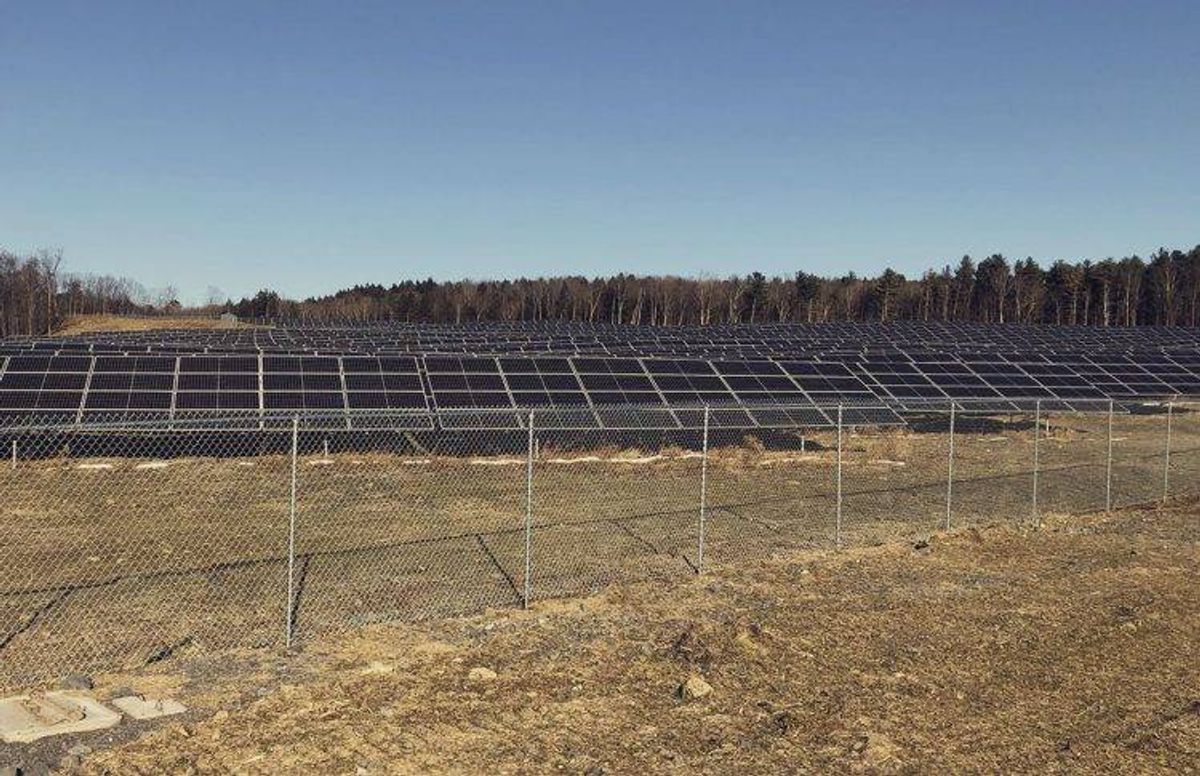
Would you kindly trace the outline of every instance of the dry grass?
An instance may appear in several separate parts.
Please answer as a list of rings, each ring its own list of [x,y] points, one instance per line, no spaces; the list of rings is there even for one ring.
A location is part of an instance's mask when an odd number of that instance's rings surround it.
[[[1000,524],[939,534],[925,547],[897,544],[845,551],[789,553],[662,584],[625,584],[588,599],[542,602],[526,613],[509,610],[422,627],[377,625],[352,638],[314,645],[299,656],[180,656],[138,674],[98,678],[101,696],[121,684],[175,692],[195,709],[191,717],[115,745],[96,738],[82,768],[89,773],[231,772],[248,773],[530,773],[1033,772],[1193,772],[1200,761],[1200,684],[1194,663],[1200,644],[1198,506],[1194,503],[1081,518],[1053,517],[1041,531]],[[697,675],[714,688],[705,698],[682,698],[677,687]],[[475,666],[496,671],[495,679],[470,679]]]
[[[53,332],[53,336],[72,336],[95,333],[159,330],[202,329],[230,328],[230,325],[214,318],[200,318],[184,316],[170,317],[128,317],[112,315],[86,315],[72,317],[66,320],[63,325]],[[240,328],[252,327],[252,324],[238,322],[233,327]]]
[[[286,456],[262,455],[251,458],[45,458],[0,471],[0,514],[7,530],[0,543],[0,684],[41,679],[47,670],[137,665],[165,646],[188,640],[207,649],[278,643],[283,619],[290,469]],[[487,606],[517,606],[524,565],[525,470],[523,456],[406,456],[366,451],[303,454],[298,470],[296,548],[309,574],[299,603],[298,633],[306,636],[384,619],[410,620],[480,611]],[[542,450],[534,471],[533,593],[537,598],[596,590],[614,578],[686,576],[695,562],[701,463],[695,452],[675,448],[638,450],[614,447],[585,450]],[[766,449],[751,439],[711,449],[707,477],[706,557],[713,562],[762,558],[773,552],[830,546],[834,538],[835,453],[828,438],[807,451]],[[858,433],[846,439],[842,541],[851,546],[927,536],[946,520],[946,440],[943,434],[887,434],[876,437]],[[954,525],[1032,520],[1029,429],[958,435],[952,512]],[[1045,512],[1103,508],[1105,496],[1104,436],[1075,418],[1077,441],[1042,440],[1039,508]],[[1119,505],[1149,501],[1162,494],[1161,418],[1123,418],[1113,473],[1113,501]],[[1172,482],[1182,491],[1200,480],[1200,426],[1181,417],[1175,429]]]
[[[868,456],[884,460],[901,461],[907,461],[911,459],[915,448],[919,447],[920,439],[912,432],[906,429],[899,428],[893,429],[888,428],[870,436],[862,436],[851,439],[851,444],[858,444],[864,448]]]

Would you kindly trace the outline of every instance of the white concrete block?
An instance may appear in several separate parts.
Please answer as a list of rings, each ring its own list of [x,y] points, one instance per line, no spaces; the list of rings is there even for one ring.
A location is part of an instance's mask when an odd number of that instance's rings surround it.
[[[98,730],[114,726],[120,721],[120,715],[104,706],[93,698],[79,692],[65,691],[54,691],[41,694],[15,696],[0,700],[0,739],[7,743],[27,743],[47,736]]]
[[[174,699],[147,699],[141,696],[135,696],[131,695],[113,699],[111,703],[135,720],[142,720],[183,713],[187,708]]]

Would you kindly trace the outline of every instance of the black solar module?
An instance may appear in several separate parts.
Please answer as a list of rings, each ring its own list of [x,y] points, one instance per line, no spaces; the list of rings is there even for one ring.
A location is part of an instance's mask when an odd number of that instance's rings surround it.
[[[10,338],[0,343],[0,419],[37,416],[58,422],[186,416],[195,411],[229,410],[267,417],[276,412],[322,413],[330,418],[351,409],[355,424],[364,412],[407,412],[421,428],[434,413],[517,415],[528,410],[574,422],[649,428],[695,427],[707,405],[710,425],[827,424],[836,405],[856,422],[899,422],[898,414],[953,400],[984,410],[1005,411],[1045,402],[1048,407],[1072,407],[1109,399],[1124,403],[1200,394],[1200,331],[1184,328],[1100,328],[912,322],[887,325],[851,323],[660,328],[547,322],[454,325],[376,324],[315,327],[282,323],[272,328],[126,332],[58,339]]]

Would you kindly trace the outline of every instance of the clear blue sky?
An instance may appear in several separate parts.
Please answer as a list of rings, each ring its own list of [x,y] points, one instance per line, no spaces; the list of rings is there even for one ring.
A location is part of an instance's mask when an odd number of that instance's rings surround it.
[[[193,301],[211,284],[238,296],[268,285],[293,296],[320,293],[363,281],[582,273],[874,272],[889,264],[909,274],[969,253],[1077,259],[1196,244],[1200,233],[1200,2],[627,2],[162,2],[0,0],[0,244],[16,251],[61,246],[71,270],[125,274],[153,287],[173,282]]]

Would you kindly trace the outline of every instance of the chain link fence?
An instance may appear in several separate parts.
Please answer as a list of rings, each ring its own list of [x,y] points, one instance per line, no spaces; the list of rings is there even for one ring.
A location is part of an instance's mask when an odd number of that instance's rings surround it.
[[[859,405],[812,407],[614,407],[603,410],[473,411],[430,415],[365,413],[286,416],[230,413],[175,417],[169,424],[154,421],[65,425],[33,422],[0,430],[7,461],[0,475],[0,686],[23,686],[78,671],[133,670],[184,649],[293,647],[309,639],[373,622],[444,617],[596,590],[615,580],[667,578],[785,550],[839,547],[925,537],[947,527],[1003,521],[1039,522],[1045,513],[1104,510],[1196,491],[1200,478],[1200,403],[1032,402],[1019,406],[964,402],[908,407],[902,423],[890,407]]]

